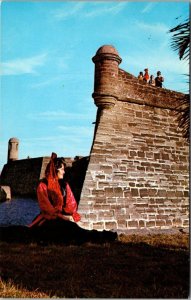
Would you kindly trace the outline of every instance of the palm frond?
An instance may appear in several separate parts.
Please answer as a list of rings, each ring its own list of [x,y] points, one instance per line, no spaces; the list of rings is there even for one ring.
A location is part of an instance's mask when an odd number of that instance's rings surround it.
[[[179,59],[185,60],[189,60],[190,50],[190,26],[189,19],[187,19],[184,23],[180,24],[173,28],[169,30],[169,33],[173,33],[171,44],[171,46],[174,51],[178,51]],[[185,95],[185,96],[179,103],[177,107],[178,110],[176,114],[177,114],[178,127],[181,129],[183,137],[189,142],[190,138],[190,99],[189,95]]]
[[[169,33],[174,33],[172,39],[171,46],[174,51],[178,51],[179,57],[181,59],[189,60],[190,46],[190,24],[188,18],[184,23],[180,24],[173,28],[169,30]]]
[[[178,126],[181,130],[183,136],[189,143],[190,137],[190,103],[190,99],[189,95],[185,95],[185,97],[179,101],[179,103],[177,107],[178,111],[176,112],[177,116]]]

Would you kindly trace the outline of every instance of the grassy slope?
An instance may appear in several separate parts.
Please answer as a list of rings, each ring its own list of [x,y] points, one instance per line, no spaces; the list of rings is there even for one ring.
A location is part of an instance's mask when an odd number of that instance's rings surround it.
[[[189,238],[187,234],[179,234],[177,235],[150,235],[146,236],[128,235],[130,236],[121,235],[118,242],[97,245],[89,243],[78,246],[52,245],[42,246],[35,244],[1,243],[1,270],[0,297],[5,298],[47,298],[51,297],[70,298],[171,298],[188,298],[189,290]]]

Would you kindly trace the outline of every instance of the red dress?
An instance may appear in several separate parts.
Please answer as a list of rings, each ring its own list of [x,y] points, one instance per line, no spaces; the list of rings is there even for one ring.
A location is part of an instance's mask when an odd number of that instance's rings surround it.
[[[48,185],[44,182],[43,181],[39,183],[37,190],[37,195],[39,206],[41,211],[40,213],[33,221],[29,226],[30,227],[34,226],[35,225],[39,226],[43,224],[46,220],[53,220],[58,218],[65,219],[64,214],[68,214],[72,216],[75,222],[77,222],[80,220],[80,216],[77,212],[77,203],[70,187],[68,183],[66,183],[66,197],[64,202],[63,196],[60,190],[60,193],[57,193],[54,189],[50,190],[48,189]]]

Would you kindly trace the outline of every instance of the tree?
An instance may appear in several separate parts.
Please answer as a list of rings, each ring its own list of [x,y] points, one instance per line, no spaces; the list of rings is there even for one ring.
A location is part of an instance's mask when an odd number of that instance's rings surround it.
[[[190,48],[190,26],[189,19],[187,19],[184,23],[180,24],[173,28],[168,31],[173,34],[172,39],[171,46],[174,51],[178,51],[179,59],[182,60],[189,60]],[[182,130],[183,137],[188,141],[190,140],[190,129],[189,131],[190,118],[189,114],[190,110],[189,111],[190,105],[190,98],[188,94],[179,104],[177,108],[181,110],[178,114],[178,118],[177,119],[179,128],[183,129]]]
[[[169,30],[171,31],[168,32],[173,33],[172,39],[171,46],[173,50],[178,51],[179,57],[180,59],[187,60],[189,59],[190,43],[190,27],[189,20],[186,20],[185,22]]]

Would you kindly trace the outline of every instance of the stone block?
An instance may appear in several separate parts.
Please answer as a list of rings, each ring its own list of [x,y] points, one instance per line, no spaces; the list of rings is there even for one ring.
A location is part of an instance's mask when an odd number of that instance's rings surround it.
[[[114,196],[117,197],[123,197],[123,189],[120,187],[114,187],[113,190]]]
[[[149,193],[149,190],[147,189],[140,189],[140,196],[143,197],[148,197]]]
[[[183,222],[183,226],[189,226],[189,219],[185,220]]]
[[[117,223],[115,222],[105,222],[105,227],[106,231],[108,229],[112,230],[110,229],[117,229]]]
[[[112,167],[110,166],[103,165],[100,167],[100,171],[101,170],[106,174],[111,174],[112,172]]]
[[[10,200],[11,198],[11,188],[8,186],[0,186],[0,202],[7,201],[5,200]]]
[[[139,189],[137,188],[131,188],[130,191],[131,191],[131,195],[134,197],[135,197],[139,195]]]
[[[183,220],[180,218],[174,218],[172,221],[173,225],[176,226],[182,226],[183,224]]]
[[[138,151],[137,155],[138,153],[138,157],[143,158],[145,157],[145,152],[143,151]]]
[[[118,228],[119,229],[126,229],[127,227],[127,221],[125,220],[117,220]]]
[[[88,214],[88,217],[90,222],[93,221],[97,221],[98,217],[97,218],[97,214],[93,213],[89,213],[91,214]]]
[[[167,193],[166,190],[158,190],[157,196],[160,197],[166,197]]]
[[[170,220],[165,220],[166,226],[170,227],[168,228],[172,227],[172,221]]]
[[[145,221],[143,220],[139,220],[139,226],[140,228],[144,228],[145,226]]]
[[[153,229],[156,225],[156,222],[154,221],[147,221],[146,223],[146,227],[153,227]]]
[[[114,197],[114,192],[112,187],[106,187],[105,189],[105,193],[106,197]]]
[[[92,195],[98,197],[96,198],[100,198],[105,197],[105,193],[104,190],[98,189],[100,190],[96,189],[98,190],[93,190],[92,193]],[[101,199],[100,201],[102,201]]]
[[[166,222],[163,220],[156,220],[156,225],[157,227],[161,227],[166,225]]]
[[[109,218],[113,218],[114,214],[114,212],[109,210],[104,210],[106,211],[99,211],[98,214],[99,219],[103,220],[107,220]]]
[[[93,229],[99,230],[103,230],[105,228],[104,223],[105,222],[95,222],[97,223],[93,223]]]
[[[132,228],[138,228],[138,221],[131,220],[130,222],[130,220],[126,223],[128,223],[128,227],[132,227],[130,228],[134,227]]]

